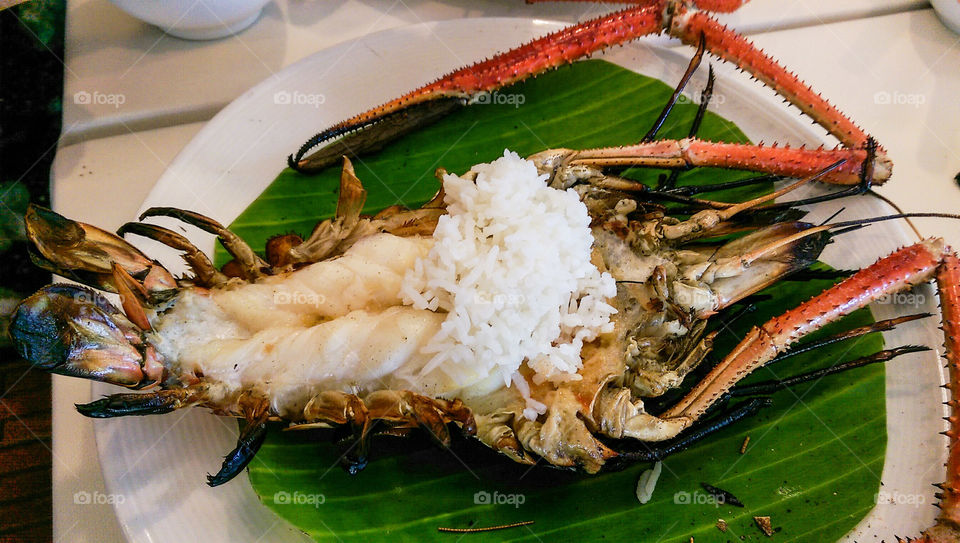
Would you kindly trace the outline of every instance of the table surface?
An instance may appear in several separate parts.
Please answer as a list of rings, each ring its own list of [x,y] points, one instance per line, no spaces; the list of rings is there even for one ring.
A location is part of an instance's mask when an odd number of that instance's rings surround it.
[[[139,205],[169,163],[214,114],[248,88],[298,59],[335,44],[372,33],[407,24],[464,17],[506,16],[575,21],[589,19],[608,9],[594,4],[565,3],[528,5],[501,1],[402,1],[377,3],[351,0],[316,2],[273,2],[255,25],[236,36],[206,43],[176,39],[128,16],[104,0],[70,1],[67,15],[63,134],[52,172],[51,194],[54,207],[65,215],[112,229],[132,218]],[[754,0],[739,12],[721,17],[806,79],[881,142],[896,164],[892,181],[877,190],[907,211],[956,212],[960,207],[960,189],[953,178],[960,170],[960,69],[960,37],[946,29],[924,2],[901,0],[796,1]],[[95,422],[77,415],[72,404],[91,400],[89,382],[53,376],[53,478],[54,540],[93,543],[125,540],[111,505],[75,504],[75,492],[106,493],[92,433]],[[953,246],[960,246],[960,231],[946,219],[920,219],[915,222],[923,234],[944,236]],[[89,105],[73,99],[77,92],[123,95],[123,105]]]

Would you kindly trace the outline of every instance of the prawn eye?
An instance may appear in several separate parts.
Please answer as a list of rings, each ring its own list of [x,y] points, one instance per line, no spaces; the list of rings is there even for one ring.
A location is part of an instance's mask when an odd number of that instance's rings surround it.
[[[10,334],[17,352],[34,366],[55,373],[109,382],[124,386],[137,386],[143,378],[142,366],[143,356],[134,343],[139,343],[139,330],[118,310],[101,295],[90,289],[71,285],[51,285],[21,302],[14,312],[10,326]]]
[[[14,346],[18,354],[36,367],[52,371],[66,361],[70,348],[69,342],[62,341],[63,318],[57,310],[56,298],[40,296],[34,296],[20,304],[14,313],[10,325],[9,332],[14,341]]]

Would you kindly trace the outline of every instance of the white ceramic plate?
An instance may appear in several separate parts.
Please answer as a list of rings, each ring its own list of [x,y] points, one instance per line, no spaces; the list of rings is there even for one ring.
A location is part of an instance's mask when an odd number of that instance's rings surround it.
[[[471,19],[418,25],[375,34],[325,50],[287,68],[245,93],[211,120],[170,166],[141,207],[172,206],[200,211],[228,225],[269,185],[283,166],[287,154],[321,128],[398,95],[455,68],[554,30],[559,24],[529,19]],[[205,486],[205,475],[218,469],[221,457],[235,445],[237,424],[198,410],[185,410],[164,416],[117,419],[96,424],[96,438],[108,491],[126,497],[115,509],[128,539],[138,542],[186,541],[300,541],[306,538],[259,503],[245,475],[215,490]],[[934,518],[932,482],[940,481],[947,443],[940,437],[943,396],[937,386],[943,382],[935,352],[908,355],[887,365],[888,430],[891,441],[882,475],[883,489],[889,496],[913,496],[927,506],[882,502],[849,537],[861,540],[916,534]],[[784,105],[771,93],[721,65],[712,109],[735,122],[752,140],[815,144],[825,141],[821,132]],[[913,239],[900,224],[888,222],[850,234],[826,250],[822,259],[838,267],[863,266]],[[686,47],[672,50],[648,40],[613,50],[602,58],[674,85],[692,54]],[[910,324],[887,336],[889,344],[941,345],[932,319]],[[872,216],[890,212],[872,198],[844,199],[845,218]],[[898,311],[936,311],[931,289],[925,289],[925,304],[903,308],[883,304],[875,308],[876,318],[886,318]],[[174,252],[138,237],[134,242],[175,269],[181,262]],[[187,228],[187,234],[204,250],[212,254],[213,238]],[[832,203],[818,207],[811,218],[815,222],[832,214],[842,204]],[[109,385],[93,384],[94,397],[117,391]],[[694,96],[704,84],[702,72],[691,84]],[[849,406],[851,420],[858,416],[856,404]],[[870,119],[858,119],[868,127]]]

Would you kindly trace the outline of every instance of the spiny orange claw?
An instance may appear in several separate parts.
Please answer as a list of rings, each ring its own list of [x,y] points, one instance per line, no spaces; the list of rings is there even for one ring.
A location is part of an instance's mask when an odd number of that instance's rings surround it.
[[[944,250],[942,239],[929,239],[901,249],[881,259],[793,309],[773,318],[748,332],[745,339],[719,363],[680,401],[660,416],[666,418],[684,416],[696,419],[701,416],[738,381],[773,358],[797,340],[857,309],[864,307],[885,295],[905,289],[931,278],[941,261]]]
[[[824,176],[821,180],[836,184],[853,185],[860,182],[862,164],[867,155],[867,150],[840,148],[833,149],[794,147],[786,146],[721,143],[694,139],[686,139],[674,142],[667,140],[621,147],[624,153],[633,156],[649,157],[676,158],[686,167],[716,167],[757,171],[789,177],[803,178],[821,171],[840,160],[845,162]],[[892,165],[885,159],[876,159],[872,180],[889,178]]]
[[[705,13],[686,8],[683,4],[679,4],[671,21],[670,34],[688,45],[696,45],[703,34],[708,51],[746,71],[777,92],[812,118],[848,147],[859,148],[865,146],[868,135],[847,117],[814,90],[743,36],[730,30]]]
[[[610,46],[623,43],[644,35],[661,32],[663,24],[664,0],[630,8],[563,29],[506,52],[498,54],[489,59],[457,70],[431,83],[384,104],[343,121],[327,129],[308,140],[288,162],[293,169],[303,169],[301,159],[312,148],[326,141],[375,123],[384,118],[416,105],[446,97],[468,100],[477,93],[491,91],[587,56]]]
[[[649,34],[661,31],[663,6],[659,3],[628,9],[555,32],[524,45],[468,67],[462,68],[403,97],[387,103],[381,107],[388,112],[409,103],[425,99],[434,94],[467,97],[477,92],[487,91],[511,84],[559,66],[582,58],[605,48]]]
[[[937,486],[940,490],[937,495],[940,499],[940,512],[935,524],[926,530],[918,541],[932,543],[954,543],[960,541],[960,428],[958,424],[960,413],[957,409],[957,395],[960,390],[960,259],[949,251],[944,257],[936,276],[942,312],[942,327],[945,338],[945,355],[949,376],[949,387],[952,397],[950,404],[953,412],[949,419],[950,428],[946,433],[949,440],[949,448],[945,482]]]
[[[461,69],[391,101],[332,126],[307,141],[288,161],[290,167],[302,172],[317,171],[339,160],[340,156],[378,149],[388,142],[418,127],[433,122],[478,96],[581,58],[603,49],[647,35],[664,31],[691,46],[703,41],[706,49],[719,58],[733,63],[773,89],[812,118],[850,150],[814,151],[754,146],[730,146],[722,143],[698,142],[691,165],[714,165],[790,175],[804,176],[840,158],[847,159],[842,171],[829,175],[824,181],[848,184],[857,182],[869,136],[848,118],[793,74],[742,36],[730,30],[701,10],[729,12],[743,4],[743,0],[643,0],[626,9],[566,28],[489,59]],[[877,148],[872,183],[881,184],[890,176],[892,165],[883,150]],[[346,138],[304,158],[312,148],[341,136]]]

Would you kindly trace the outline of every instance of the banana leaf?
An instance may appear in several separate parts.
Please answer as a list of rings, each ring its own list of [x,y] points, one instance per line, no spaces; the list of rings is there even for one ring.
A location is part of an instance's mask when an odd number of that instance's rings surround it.
[[[778,541],[835,541],[855,526],[874,505],[886,447],[884,368],[877,364],[771,394],[773,405],[666,460],[651,500],[642,506],[635,496],[637,480],[647,463],[593,476],[542,466],[518,466],[467,437],[457,438],[448,450],[432,444],[426,436],[374,438],[370,464],[357,475],[347,475],[338,462],[344,451],[335,431],[285,432],[276,427],[249,468],[250,480],[264,505],[318,541],[622,541],[759,541],[767,538],[754,523],[753,516],[770,516]],[[431,198],[440,186],[433,173],[439,166],[456,173],[499,157],[506,148],[525,155],[550,147],[586,148],[635,142],[643,136],[672,92],[672,87],[597,59],[573,64],[498,92],[503,97],[464,109],[353,163],[370,193],[364,211],[371,214],[391,204],[417,206]],[[286,170],[230,227],[259,249],[273,235],[291,231],[306,235],[317,221],[334,214],[339,168],[308,177]],[[832,284],[831,280],[807,276],[782,282],[755,298],[755,310],[720,328],[715,359],[732,349],[750,326],[794,306]],[[800,355],[750,376],[747,382],[780,378],[875,353],[884,343],[877,333]],[[708,112],[699,132],[701,138],[743,143],[748,140],[733,122]],[[688,99],[676,107],[657,137],[685,138],[697,107]],[[680,175],[680,184],[714,183],[742,178],[746,173],[699,168]],[[705,195],[710,198],[737,201],[771,190],[771,185],[758,185]],[[816,334],[823,335],[872,322],[870,311],[862,310]],[[486,533],[442,533],[438,527],[471,528],[526,522],[535,524]],[[746,507],[720,502],[700,486],[701,481],[734,494]],[[653,184],[664,171],[633,169],[623,174]],[[726,533],[717,529],[718,518],[726,521]],[[744,455],[740,447],[747,436],[751,439]]]

